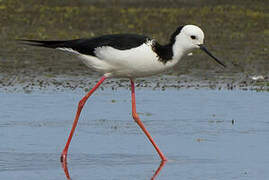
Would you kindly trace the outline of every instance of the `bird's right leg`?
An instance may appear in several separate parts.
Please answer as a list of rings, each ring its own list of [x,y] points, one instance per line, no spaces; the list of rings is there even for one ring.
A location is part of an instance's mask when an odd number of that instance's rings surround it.
[[[131,80],[131,87],[132,103],[132,114],[133,118],[135,121],[139,126],[145,134],[156,150],[162,160],[163,161],[167,161],[167,159],[161,151],[157,145],[154,141],[150,134],[147,130],[142,122],[139,117],[136,111],[136,107],[135,94],[135,87],[134,82],[131,78],[130,82]]]
[[[78,106],[78,107],[74,122],[73,123],[72,128],[69,135],[68,139],[63,151],[62,150],[61,158],[61,162],[66,162],[66,159],[69,146],[73,135],[78,122],[79,117],[83,107],[87,100],[91,95],[103,82],[106,78],[106,76],[103,76],[93,88],[79,101]]]

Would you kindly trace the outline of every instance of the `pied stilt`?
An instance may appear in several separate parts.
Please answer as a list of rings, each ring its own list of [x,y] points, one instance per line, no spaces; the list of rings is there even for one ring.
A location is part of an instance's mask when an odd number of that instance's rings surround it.
[[[135,94],[135,86],[134,82],[135,78],[150,76],[161,73],[175,66],[183,56],[195,49],[201,49],[211,57],[218,63],[224,67],[226,66],[209,52],[204,45],[204,33],[200,28],[194,25],[185,25],[183,26],[179,26],[171,36],[169,43],[165,45],[161,45],[155,40],[143,35],[129,34],[116,34],[108,35],[87,39],[81,39],[57,41],[26,40],[22,40],[24,44],[58,49],[72,53],[80,59],[90,68],[102,74],[103,76],[95,86],[79,101],[78,108],[72,128],[66,144],[61,155],[61,162],[66,161],[67,154],[70,143],[79,119],[80,114],[84,105],[93,92],[99,87],[106,78],[129,78],[131,83],[132,111],[133,118],[146,135],[158,153],[163,162],[167,160],[167,159],[158,147],[149,133],[141,121],[136,111]]]

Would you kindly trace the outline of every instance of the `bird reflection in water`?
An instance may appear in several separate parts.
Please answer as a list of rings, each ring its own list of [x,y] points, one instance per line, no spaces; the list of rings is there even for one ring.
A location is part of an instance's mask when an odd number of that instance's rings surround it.
[[[155,179],[159,174],[166,163],[168,161],[161,161],[160,165],[158,167],[151,178],[151,180],[155,180]],[[62,166],[62,167],[66,176],[67,180],[71,180],[71,179],[68,168],[67,161],[63,161],[61,162]]]
[[[67,179],[67,180],[71,180],[68,169],[67,163],[66,159],[65,161],[61,161],[61,164]]]

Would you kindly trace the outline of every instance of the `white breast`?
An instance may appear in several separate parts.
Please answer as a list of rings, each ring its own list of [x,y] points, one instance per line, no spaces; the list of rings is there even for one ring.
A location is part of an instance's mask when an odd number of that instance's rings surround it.
[[[94,69],[114,77],[127,77],[131,78],[149,76],[162,72],[175,64],[172,61],[165,64],[160,61],[156,53],[152,50],[151,45],[152,41],[147,41],[149,42],[145,43],[138,47],[127,50],[119,50],[112,47],[107,46],[96,48],[95,51],[97,58],[92,56],[84,55],[79,55],[85,64]]]

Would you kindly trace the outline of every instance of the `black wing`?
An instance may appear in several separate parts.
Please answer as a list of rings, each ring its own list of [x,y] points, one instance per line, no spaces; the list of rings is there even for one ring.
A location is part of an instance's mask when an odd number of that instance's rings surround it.
[[[146,36],[133,34],[115,34],[111,35],[106,35],[89,39],[77,39],[73,40],[53,41],[29,40],[25,40],[23,39],[18,41],[22,41],[25,44],[34,46],[38,46],[50,48],[69,48],[74,50],[82,54],[90,55],[95,56],[95,48],[105,46],[110,46],[117,49],[122,50],[130,49],[141,45],[146,42],[150,38]]]

